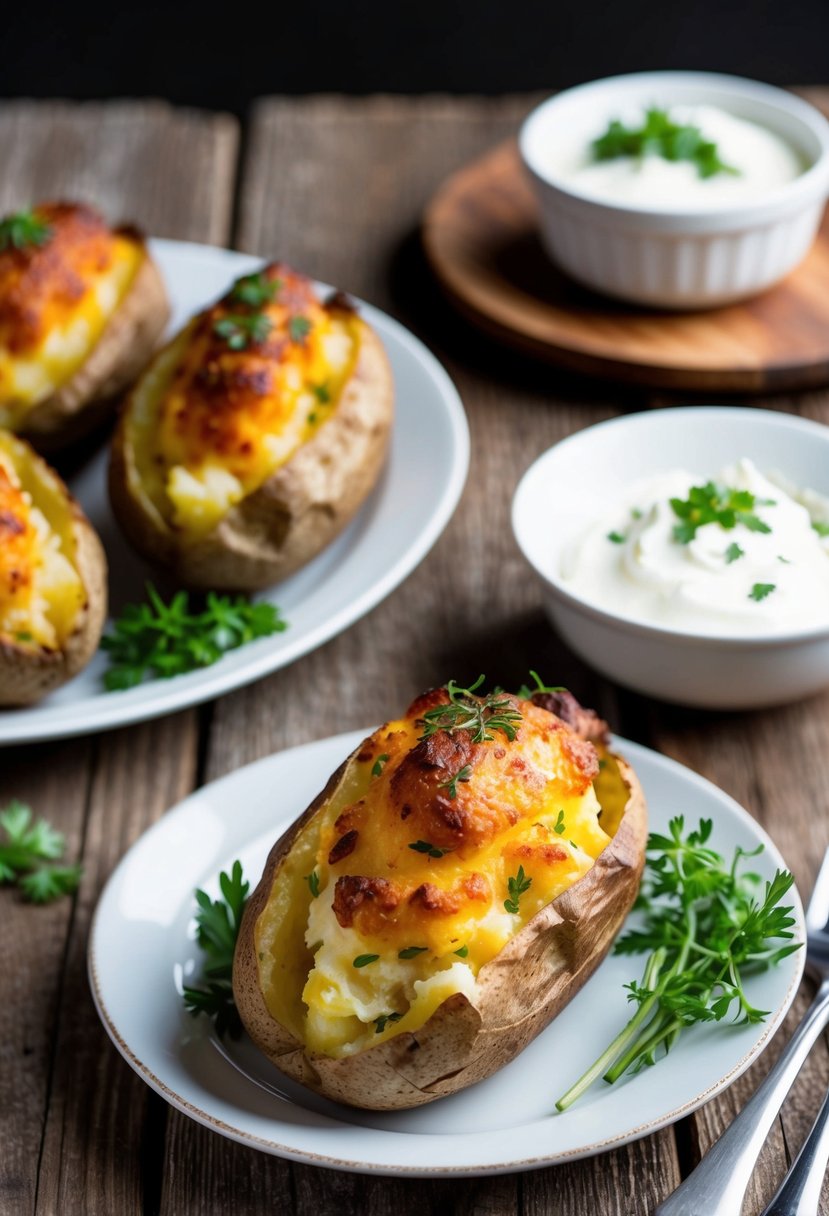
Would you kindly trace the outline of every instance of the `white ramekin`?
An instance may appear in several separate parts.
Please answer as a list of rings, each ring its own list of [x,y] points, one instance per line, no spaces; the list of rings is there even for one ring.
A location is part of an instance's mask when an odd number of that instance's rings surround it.
[[[756,294],[780,280],[803,259],[815,237],[829,189],[829,123],[813,106],[783,90],[742,78],[712,73],[680,72],[648,72],[608,78],[567,90],[540,104],[526,119],[518,136],[521,155],[538,195],[542,236],[549,253],[573,278],[600,292],[643,304],[675,309],[717,306]],[[809,166],[799,177],[749,203],[742,202],[703,210],[684,211],[645,205],[616,205],[585,196],[573,184],[558,180],[546,165],[543,149],[574,124],[595,128],[629,107],[696,105],[713,105],[778,134],[798,150]]]
[[[540,580],[545,610],[556,629],[572,649],[595,668],[623,685],[668,701],[707,708],[736,709],[780,704],[805,697],[829,686],[829,604],[825,605],[826,622],[821,627],[757,636],[730,636],[674,629],[619,615],[575,595],[561,575],[562,559],[592,521],[603,514],[636,481],[677,467],[712,476],[724,465],[742,457],[750,457],[761,471],[782,473],[795,484],[829,496],[829,427],[782,413],[738,407],[686,407],[629,415],[587,428],[545,451],[524,474],[513,499],[512,526],[519,547]]]

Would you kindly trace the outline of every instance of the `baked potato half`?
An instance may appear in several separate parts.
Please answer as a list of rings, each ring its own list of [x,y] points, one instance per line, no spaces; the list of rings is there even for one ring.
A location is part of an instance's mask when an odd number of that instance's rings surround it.
[[[308,279],[278,263],[237,281],[223,299],[194,318],[156,358],[128,397],[113,443],[110,471],[110,497],[115,514],[128,540],[149,560],[175,571],[178,582],[194,587],[250,591],[270,585],[307,563],[344,528],[376,484],[384,462],[393,412],[393,381],[386,354],[376,334],[341,294],[321,303]]]
[[[140,233],[131,227],[111,228],[94,208],[81,204],[56,201],[10,216],[0,222],[0,426],[25,435],[39,450],[50,451],[74,441],[98,424],[148,361],[168,321],[169,311],[164,284]]]
[[[0,430],[0,706],[30,705],[71,678],[87,664],[98,646],[107,608],[107,568],[103,549],[94,529],[57,474],[23,441],[9,432]]]
[[[503,1067],[540,1033],[587,980],[609,949],[635,898],[644,861],[647,817],[642,790],[625,760],[607,750],[604,725],[566,695],[544,693],[527,700],[499,693],[484,698],[451,685],[418,698],[402,718],[374,731],[339,769],[307,811],[275,845],[242,921],[234,962],[233,994],[244,1025],[257,1046],[283,1073],[328,1098],[367,1109],[405,1109],[454,1093]]]

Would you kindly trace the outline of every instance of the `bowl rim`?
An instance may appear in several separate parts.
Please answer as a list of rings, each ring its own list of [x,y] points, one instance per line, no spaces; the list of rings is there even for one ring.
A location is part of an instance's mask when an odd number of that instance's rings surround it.
[[[598,431],[620,428],[643,419],[671,416],[725,416],[747,422],[763,420],[765,424],[802,432],[829,445],[829,426],[800,416],[748,407],[708,405],[671,407],[624,414],[586,427],[553,444],[537,456],[521,476],[512,497],[510,519],[515,542],[525,560],[545,587],[557,598],[577,612],[614,629],[667,643],[672,642],[712,649],[767,649],[789,647],[829,638],[829,624],[754,635],[716,633],[679,628],[648,622],[640,618],[618,614],[601,607],[566,588],[556,573],[541,568],[532,557],[522,538],[520,518],[539,465],[551,458],[551,454]]]
[[[541,184],[564,198],[608,219],[626,217],[631,220],[637,217],[653,220],[658,217],[671,224],[711,225],[732,220],[737,214],[745,219],[745,228],[765,219],[766,212],[778,209],[781,204],[794,209],[799,202],[804,206],[829,193],[829,120],[810,102],[785,89],[746,77],[726,73],[664,70],[625,73],[591,80],[551,95],[535,106],[523,120],[518,133],[518,145],[524,168]],[[574,97],[588,97],[595,93],[624,89],[636,83],[657,87],[669,85],[706,87],[764,103],[793,118],[816,139],[822,151],[802,173],[772,190],[760,193],[755,200],[741,200],[684,210],[657,204],[606,201],[564,180],[539,164],[530,151],[531,133],[556,107]]]

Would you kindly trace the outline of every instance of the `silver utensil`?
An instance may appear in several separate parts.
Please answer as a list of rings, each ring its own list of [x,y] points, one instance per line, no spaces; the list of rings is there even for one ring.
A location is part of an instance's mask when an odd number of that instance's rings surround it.
[[[810,1132],[795,1161],[769,1205],[764,1210],[761,1216],[818,1216],[821,1189],[829,1158],[829,1092],[826,1097]]]
[[[654,1216],[738,1216],[757,1158],[785,1098],[816,1039],[829,1021],[829,852],[827,848],[806,914],[807,938],[807,964],[820,979],[820,986],[813,1001],[780,1057],[749,1101],[691,1174],[655,1211]]]

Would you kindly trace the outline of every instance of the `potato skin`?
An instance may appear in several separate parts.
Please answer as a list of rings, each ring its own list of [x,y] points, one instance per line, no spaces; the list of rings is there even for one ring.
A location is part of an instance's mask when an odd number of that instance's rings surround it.
[[[30,458],[36,464],[40,477],[46,477],[61,487],[71,519],[71,529],[75,544],[75,565],[86,591],[86,600],[79,612],[73,632],[59,651],[22,645],[0,635],[0,707],[32,705],[69,680],[87,665],[97,649],[107,613],[107,565],[103,547],[89,520],[56,473],[32,452]]]
[[[246,1030],[263,1053],[284,1073],[321,1095],[357,1107],[380,1110],[408,1109],[454,1093],[493,1074],[520,1053],[555,1017],[586,982],[608,952],[636,897],[645,857],[647,814],[643,791],[632,769],[619,756],[614,756],[629,796],[618,830],[586,875],[544,908],[478,973],[479,1000],[475,1006],[461,993],[448,998],[417,1033],[402,1033],[351,1056],[335,1059],[306,1052],[302,1044],[270,1015],[259,982],[255,942],[255,924],[265,908],[277,873],[299,832],[333,795],[357,752],[338,769],[305,813],[273,846],[260,882],[246,908],[236,949],[233,982],[235,1001]]]
[[[150,256],[143,235],[131,226],[114,230],[142,245],[143,257],[130,287],[121,303],[109,320],[87,359],[74,375],[53,394],[27,412],[24,425],[19,433],[41,452],[51,453],[82,438],[114,411],[118,398],[148,363],[169,319],[170,309],[165,286],[159,270]]]
[[[232,507],[216,527],[203,538],[186,538],[171,528],[147,500],[140,482],[128,425],[128,401],[113,439],[109,476],[109,493],[114,513],[129,542],[149,561],[173,570],[179,583],[196,588],[254,591],[272,585],[309,562],[345,528],[376,484],[385,460],[393,413],[393,380],[385,350],[375,332],[362,321],[360,350],[352,376],[345,386],[335,413],[306,443],[257,490]]]

